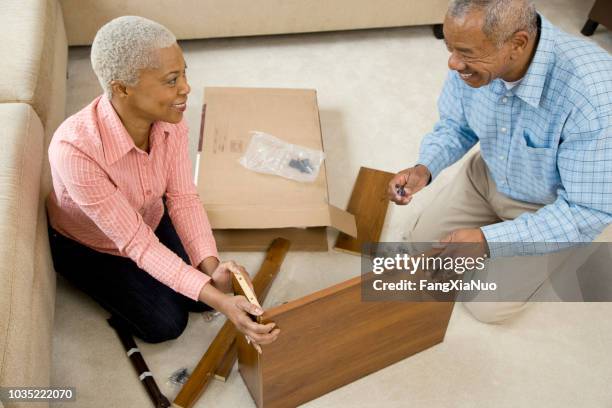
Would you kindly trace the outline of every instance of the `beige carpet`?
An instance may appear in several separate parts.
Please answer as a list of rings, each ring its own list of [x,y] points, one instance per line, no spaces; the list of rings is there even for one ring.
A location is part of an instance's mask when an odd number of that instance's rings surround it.
[[[404,28],[237,39],[202,40],[183,42],[192,92],[187,112],[194,156],[203,86],[239,86],[316,88],[318,95],[326,154],[331,203],[344,208],[360,165],[394,172],[413,164],[422,136],[431,129],[437,118],[436,101],[447,71],[447,53],[443,42],[434,39],[429,26]],[[456,307],[443,343],[306,404],[310,407],[559,407],[612,407],[612,318],[612,304],[555,304],[533,304],[524,314],[504,325],[484,325],[472,319],[462,307]],[[144,407],[151,406],[115,335],[105,322],[106,311],[59,279],[54,339],[53,384],[77,387],[77,402],[54,406],[76,407]],[[327,253],[290,253],[265,306],[292,299],[359,274],[359,258],[331,251]],[[187,330],[178,340],[156,345],[139,344],[164,393],[172,398],[177,391],[165,381],[175,369],[194,366],[222,324],[222,319],[209,323],[193,313]],[[89,47],[70,49],[67,112],[76,112],[100,92],[89,63]],[[385,241],[399,241],[414,216],[453,176],[456,166],[443,173],[439,180],[406,208],[390,207],[383,234]],[[254,407],[253,403],[236,368],[227,383],[214,381],[195,407]],[[552,0],[536,2],[543,14],[565,30],[578,34],[593,0]],[[263,258],[263,254],[225,253],[223,259],[234,259],[255,272]],[[592,39],[612,53],[612,34],[600,27]],[[330,243],[336,234],[329,232]]]

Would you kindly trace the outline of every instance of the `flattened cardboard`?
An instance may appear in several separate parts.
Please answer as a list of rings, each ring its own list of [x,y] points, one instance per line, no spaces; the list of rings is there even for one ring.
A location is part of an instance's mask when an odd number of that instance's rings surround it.
[[[323,150],[316,94],[315,90],[290,89],[227,88],[205,88],[206,118],[203,127],[203,141],[198,173],[198,190],[213,229],[258,229],[331,226],[351,236],[357,235],[355,219],[352,215],[329,204],[325,164],[321,167],[317,179],[311,183],[302,183],[277,176],[257,173],[243,167],[239,162],[250,142],[252,130],[266,132],[287,142],[318,150]]]

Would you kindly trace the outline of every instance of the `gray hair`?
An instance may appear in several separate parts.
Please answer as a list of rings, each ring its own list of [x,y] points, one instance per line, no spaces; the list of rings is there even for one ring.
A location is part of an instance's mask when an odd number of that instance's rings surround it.
[[[139,70],[159,67],[159,61],[154,51],[158,49],[172,46],[176,41],[176,37],[164,26],[146,18],[135,16],[122,16],[107,23],[98,30],[91,48],[91,61],[93,69],[107,97],[112,98],[111,81],[116,80],[121,82],[128,86],[133,86],[137,84],[139,79]]]
[[[518,31],[527,31],[531,37],[537,35],[537,14],[535,6],[531,0],[452,0],[449,6],[448,15],[452,17],[463,17],[468,13],[474,10],[480,10],[484,12],[484,23],[482,28],[483,32],[491,42],[499,48]]]

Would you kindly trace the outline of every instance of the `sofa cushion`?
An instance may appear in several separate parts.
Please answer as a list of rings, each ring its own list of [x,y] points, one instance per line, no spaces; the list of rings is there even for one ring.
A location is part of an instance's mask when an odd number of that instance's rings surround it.
[[[166,26],[180,39],[240,36],[308,32],[442,23],[448,4],[448,0],[260,0],[160,0],[147,2],[137,1],[113,0],[61,0],[64,13],[69,45],[90,45],[97,31],[104,23],[122,15],[138,15],[152,19]]]
[[[51,90],[53,84],[54,60],[56,56],[56,38],[57,24],[61,10],[57,0],[3,0],[0,16],[0,27],[2,27],[2,42],[0,42],[0,53],[4,58],[0,68],[0,103],[22,102],[32,105],[44,125],[47,120],[48,112],[54,102]],[[62,74],[65,75],[65,64]],[[62,33],[66,33],[62,25]]]
[[[2,126],[2,148],[0,152],[0,386],[10,386],[47,385],[49,381],[50,365],[51,321],[54,306],[50,294],[55,291],[55,282],[48,279],[51,271],[36,267],[36,247],[44,230],[43,226],[39,225],[41,216],[40,197],[40,181],[43,152],[43,128],[40,120],[30,105],[21,103],[0,104],[0,122]],[[49,252],[39,244],[40,249]]]

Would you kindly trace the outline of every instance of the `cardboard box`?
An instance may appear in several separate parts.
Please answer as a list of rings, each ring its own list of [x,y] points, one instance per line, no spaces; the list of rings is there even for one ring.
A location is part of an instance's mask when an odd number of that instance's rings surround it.
[[[311,183],[303,183],[272,175],[260,174],[245,168],[238,162],[249,145],[252,131],[262,131],[290,143],[313,149],[323,150],[318,108],[315,90],[291,89],[227,88],[209,87],[204,90],[205,99],[201,130],[201,151],[198,167],[198,190],[215,234],[219,251],[265,250],[273,238],[280,236],[292,240],[292,249],[303,250],[327,250],[327,239],[324,227],[330,226],[352,236],[356,236],[355,218],[347,212],[329,204],[328,186],[325,165],[322,165],[317,179]]]

